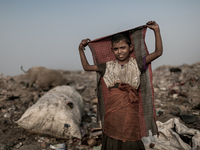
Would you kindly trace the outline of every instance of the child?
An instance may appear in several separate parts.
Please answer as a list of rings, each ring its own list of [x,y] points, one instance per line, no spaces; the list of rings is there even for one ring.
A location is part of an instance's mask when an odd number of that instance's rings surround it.
[[[79,46],[79,49],[82,65],[85,71],[96,71],[100,73],[110,91],[109,95],[108,100],[105,107],[105,114],[104,119],[103,134],[102,149],[105,150],[119,149],[120,150],[145,149],[143,143],[141,142],[141,138],[139,122],[138,111],[139,107],[138,100],[138,95],[137,90],[140,84],[140,76],[142,72],[144,72],[147,65],[157,58],[162,55],[162,42],[159,28],[158,24],[154,21],[148,21],[146,26],[153,30],[155,35],[155,51],[142,59],[144,60],[136,60],[129,57],[131,52],[133,51],[133,46],[130,39],[129,35],[124,34],[119,34],[115,35],[112,39],[112,51],[116,57],[116,61],[112,61],[95,65],[89,65],[83,50],[90,40],[88,39],[82,40]]]

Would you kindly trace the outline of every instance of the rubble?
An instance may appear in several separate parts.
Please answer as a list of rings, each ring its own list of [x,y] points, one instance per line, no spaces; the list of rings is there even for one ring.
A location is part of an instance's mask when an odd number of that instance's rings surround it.
[[[31,88],[27,88],[26,82],[28,81],[26,76],[22,75],[10,77],[11,76],[4,76],[1,73],[0,78],[0,138],[0,149],[17,149],[16,146],[20,143],[21,147],[18,147],[19,150],[28,149],[36,150],[41,149],[50,149],[49,145],[53,145],[63,143],[67,146],[66,147],[74,149],[74,147],[81,148],[80,141],[76,139],[72,139],[71,143],[67,140],[56,138],[46,135],[35,133],[30,132],[17,125],[15,122],[20,119],[27,109],[36,104],[41,97],[49,91],[42,91],[35,85]],[[69,71],[65,71],[64,73],[70,81],[70,86],[76,88],[81,94],[83,98],[85,108],[87,107],[88,109],[83,111],[83,119],[86,115],[88,118],[96,116],[94,115],[97,111],[93,110],[97,107],[93,105],[92,101],[96,98],[95,94],[96,80],[96,73],[89,73],[82,71],[75,71],[73,72]],[[85,122],[82,118],[81,126],[84,130],[85,134],[89,133],[90,130],[100,126],[93,122],[97,120],[90,119]],[[70,103],[66,104],[71,108],[75,106]],[[84,149],[88,149],[89,146],[85,146]]]
[[[188,127],[200,129],[199,127],[200,125],[199,116],[200,110],[198,107],[200,104],[200,62],[190,65],[188,65],[184,64],[180,66],[162,66],[153,71],[153,81],[155,96],[155,106],[157,114],[157,120],[163,121],[164,122],[173,117],[177,117],[181,120],[186,123]],[[184,119],[187,114],[187,121]],[[162,109],[163,110],[164,110],[163,114],[161,114]]]
[[[33,133],[26,130],[16,124],[15,122],[20,119],[27,109],[34,105],[47,91],[42,91],[35,85],[31,88],[27,88],[28,79],[24,74],[11,77],[0,74],[0,149],[5,150],[28,150],[26,149],[36,150],[40,149],[51,150],[50,145],[65,144],[66,149],[89,150],[97,150],[101,149],[101,144],[102,132],[100,128],[101,126],[98,122],[96,125],[97,100],[95,92],[96,84],[96,72],[74,71],[62,71],[69,81],[69,85],[79,91],[83,99],[83,108],[82,119],[80,129],[82,139],[80,140],[75,138],[68,140],[53,137],[48,135]],[[200,62],[192,65],[188,65],[184,64],[180,66],[161,66],[153,71],[153,79],[155,102],[156,116],[158,121],[165,122],[170,119],[176,117],[185,125],[189,128],[200,129],[200,122],[199,118],[200,110]],[[189,124],[185,122],[180,118],[185,115],[193,116],[195,119]],[[73,108],[74,104],[67,103],[68,107]]]

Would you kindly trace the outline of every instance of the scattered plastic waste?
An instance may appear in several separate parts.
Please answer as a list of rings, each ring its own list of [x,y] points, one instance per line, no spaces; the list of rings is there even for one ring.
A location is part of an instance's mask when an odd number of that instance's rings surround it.
[[[64,143],[62,143],[60,144],[50,145],[50,148],[56,150],[66,150],[66,147]]]
[[[102,131],[94,128],[100,128],[102,123],[96,124],[96,116],[98,99],[97,101],[95,90],[96,84],[96,74],[94,73],[68,71],[64,73],[69,77],[70,80],[74,80],[73,87],[83,91],[83,86],[86,86],[85,90],[82,95],[83,99],[83,112],[79,128],[81,133],[79,141],[71,136],[69,136],[69,140],[58,139],[53,136],[47,136],[43,134],[38,135],[30,133],[24,134],[22,127],[14,123],[19,117],[22,114],[29,108],[35,104],[41,97],[47,93],[47,91],[41,91],[35,86],[31,91],[26,88],[28,82],[24,79],[23,83],[20,78],[12,77],[14,78],[4,76],[0,73],[0,111],[2,115],[0,120],[1,124],[0,134],[1,138],[0,150],[3,149],[9,150],[10,149],[26,149],[26,146],[30,146],[30,150],[36,147],[41,150],[58,150],[60,149],[55,145],[59,143],[64,143],[67,147],[61,149],[73,150],[101,150]],[[162,66],[153,71],[153,79],[155,98],[155,111],[157,115],[157,121],[162,121],[174,117],[178,117],[181,122],[190,127],[189,132],[193,128],[200,130],[200,121],[194,118],[199,117],[200,113],[200,103],[199,99],[200,95],[200,62],[192,65],[183,65],[179,67],[182,71],[174,70],[170,71],[171,66]],[[161,140],[162,133],[160,132],[159,139],[157,136],[149,136],[146,140],[145,138],[148,150],[151,143],[155,144],[154,149],[172,149],[162,143],[162,145],[158,145],[152,138],[153,137],[157,140]],[[69,115],[78,106],[72,101],[70,101],[61,95],[60,98],[65,102],[61,105],[70,111]],[[194,132],[194,136],[182,134],[180,138],[192,137],[193,140],[197,141],[192,144],[188,144],[194,148],[200,145],[199,139],[200,135]],[[66,121],[60,124],[60,128],[68,137],[69,130],[75,126]],[[174,131],[175,127],[174,126],[169,128],[170,132]],[[191,115],[188,120],[183,114]],[[50,114],[52,112],[52,108],[45,116]],[[35,142],[32,146],[33,136]],[[166,128],[163,128],[163,133],[165,133]],[[174,138],[169,141],[175,142]],[[21,77],[26,77],[21,75],[17,77]],[[78,117],[74,117],[79,121]],[[177,133],[173,133],[178,137]],[[174,125],[174,122],[169,124]],[[187,119],[187,120],[181,120],[180,119]],[[38,116],[38,111],[36,115]]]
[[[178,116],[182,119],[181,120],[188,124],[190,124],[198,121],[198,117],[194,115],[182,114],[184,115],[180,115]]]
[[[157,116],[159,116],[163,114],[165,112],[162,110],[158,110],[156,113]]]
[[[9,113],[7,113],[5,114],[4,115],[5,118],[10,118],[11,116],[11,114]]]
[[[21,142],[14,147],[18,149],[23,145],[23,144]]]
[[[101,150],[101,146],[95,146],[94,145],[93,150]]]

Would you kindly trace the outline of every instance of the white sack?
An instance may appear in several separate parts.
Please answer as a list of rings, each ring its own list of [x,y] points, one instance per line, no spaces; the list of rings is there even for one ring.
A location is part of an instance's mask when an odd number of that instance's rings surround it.
[[[26,110],[26,111],[22,116],[16,123],[27,130],[37,133],[39,133],[51,135],[56,137],[68,139],[74,137],[81,139],[81,134],[79,129],[79,125],[80,125],[83,108],[83,101],[81,95],[73,88],[69,86],[58,86],[48,92],[39,99],[38,102]],[[66,102],[72,102],[73,104],[73,108],[70,108],[67,104],[66,106]],[[64,127],[65,124],[70,127]]]

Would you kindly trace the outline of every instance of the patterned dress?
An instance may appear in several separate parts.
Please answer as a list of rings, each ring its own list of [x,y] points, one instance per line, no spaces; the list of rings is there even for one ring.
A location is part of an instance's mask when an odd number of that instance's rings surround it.
[[[141,72],[145,71],[146,67],[145,59],[137,61],[133,58],[129,58],[129,62],[123,65],[123,66],[119,64],[117,60],[115,61],[111,61],[106,63],[98,64],[98,68],[99,72],[103,78],[106,85],[109,89],[110,93],[109,94],[108,101],[105,105],[105,111],[103,131],[104,135],[103,136],[103,140],[102,149],[105,150],[120,149],[118,150],[139,149],[144,149],[143,143],[141,141],[141,137],[139,123],[139,118],[138,114],[139,104],[138,99],[139,101],[137,90],[140,84],[140,78]]]

